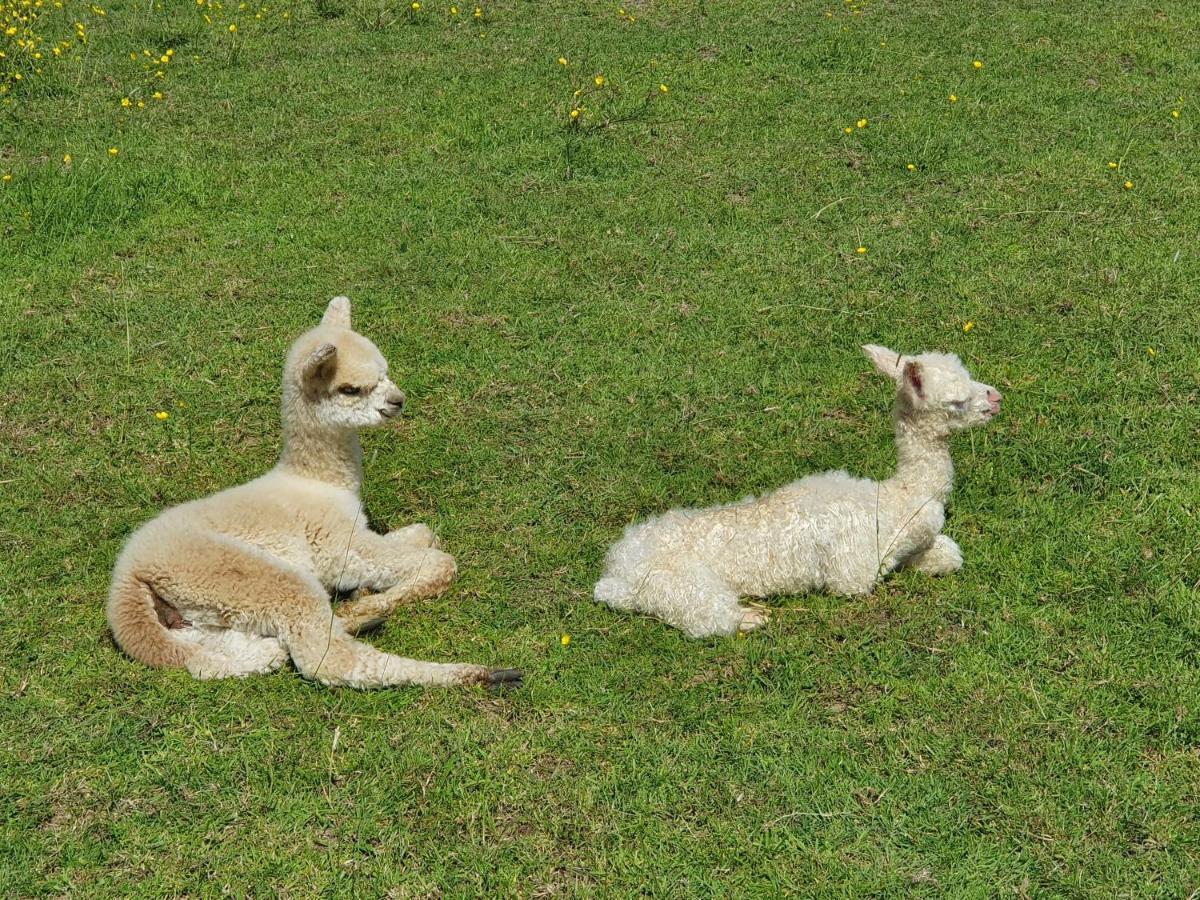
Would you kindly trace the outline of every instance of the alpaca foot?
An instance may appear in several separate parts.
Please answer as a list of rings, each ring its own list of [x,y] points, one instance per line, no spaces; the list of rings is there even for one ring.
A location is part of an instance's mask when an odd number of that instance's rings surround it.
[[[436,548],[438,544],[437,537],[427,525],[419,523],[390,531],[385,536],[388,540],[398,545],[415,550],[430,548]]]
[[[743,614],[738,629],[738,633],[748,633],[756,630],[767,624],[769,620],[769,610],[758,607],[742,607]]]
[[[939,533],[928,548],[910,558],[907,565],[922,573],[934,576],[948,574],[959,571],[963,565],[961,550],[953,540]]]
[[[523,686],[523,674],[520,670],[508,668],[492,669],[484,666],[470,665],[462,665],[459,677],[460,683],[467,685],[480,685],[494,691],[500,691],[519,688]]]

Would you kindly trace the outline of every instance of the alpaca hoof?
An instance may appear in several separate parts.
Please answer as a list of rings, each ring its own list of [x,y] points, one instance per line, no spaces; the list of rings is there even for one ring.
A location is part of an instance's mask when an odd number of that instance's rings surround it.
[[[506,668],[508,669],[495,669],[490,671],[487,676],[487,685],[490,690],[499,691],[521,688],[523,684],[523,671],[516,669]]]
[[[746,633],[754,631],[767,624],[769,617],[769,610],[756,607],[746,607],[743,611],[742,619],[737,631],[741,633]]]

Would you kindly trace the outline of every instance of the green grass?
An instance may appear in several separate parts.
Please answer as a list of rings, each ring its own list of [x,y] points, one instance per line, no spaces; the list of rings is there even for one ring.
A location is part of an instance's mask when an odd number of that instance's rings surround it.
[[[415,20],[378,2],[296,7],[291,26],[244,34],[236,59],[185,3],[174,13],[120,0],[93,28],[87,50],[37,83],[0,118],[0,236],[0,848],[0,895],[629,895],[1187,896],[1200,888],[1200,719],[1198,309],[1200,10],[1185,0],[1107,4],[915,0],[904,3],[643,3],[631,26],[608,3],[495,3],[481,25],[433,0]],[[372,641],[393,653],[523,667],[528,686],[519,693],[324,690],[290,673],[220,684],[140,667],[115,652],[102,613],[109,571],[125,535],[161,508],[252,477],[272,465],[278,448],[277,383],[284,350],[338,292],[354,298],[358,326],[381,345],[412,405],[406,422],[366,436],[368,510],[379,523],[431,522],[460,561],[461,579],[444,598],[406,611]],[[614,614],[589,600],[605,549],[627,521],[673,505],[725,502],[827,467],[883,476],[893,463],[887,388],[856,348],[866,342],[955,352],[1007,397],[1001,418],[955,443],[958,477],[947,530],[964,547],[966,569],[946,580],[901,573],[865,599],[780,598],[771,626],[748,639],[694,642],[652,620]],[[566,127],[571,92],[558,55],[582,78],[605,72],[618,114],[667,82],[645,117],[577,134]],[[162,101],[131,115],[118,104],[144,77],[128,52],[177,47]]]

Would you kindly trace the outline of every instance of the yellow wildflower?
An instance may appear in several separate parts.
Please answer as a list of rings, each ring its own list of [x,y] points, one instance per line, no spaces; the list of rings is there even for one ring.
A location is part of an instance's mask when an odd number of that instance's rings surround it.
[[[915,164],[909,163],[906,165],[906,169],[911,172],[911,171],[915,171],[916,167]]]
[[[1171,111],[1171,116],[1176,119],[1180,118],[1181,112],[1177,109]]]
[[[1157,351],[1152,347],[1147,347],[1148,354],[1151,358],[1155,358],[1157,355]]]
[[[0,181],[3,181],[5,183],[11,182],[13,176],[9,173],[6,173],[0,176]]]
[[[856,252],[859,254],[867,254],[867,247],[861,245],[856,248]]]
[[[665,94],[669,92],[669,86],[664,83],[659,85],[659,92]]]
[[[1118,163],[1114,161],[1109,161],[1107,165],[1109,169],[1118,169]]]
[[[571,641],[571,636],[565,633],[560,637],[560,642],[563,647],[565,647],[569,645]]]
[[[73,162],[73,158],[71,154],[68,153],[63,156],[62,160],[65,165],[69,165]]]
[[[237,30],[237,26],[236,23],[231,23],[228,28],[228,31],[232,34],[236,34]]]
[[[983,63],[979,60],[975,60],[972,65],[975,70],[979,70],[983,67]]]
[[[161,410],[155,413],[155,418],[160,421],[166,421],[170,416],[169,412]]]
[[[474,10],[473,16],[477,19],[481,19],[483,17],[483,13],[482,8],[477,6]]]
[[[152,96],[154,100],[163,100],[163,95],[161,91],[155,91]]]
[[[580,115],[580,110],[578,108],[570,110],[570,119],[574,120],[578,119]]]
[[[127,108],[131,105],[131,101],[129,97],[125,97],[121,99],[120,104],[123,108]]]
[[[951,93],[948,98],[950,103],[957,103],[958,99],[957,95]]]
[[[458,10],[457,6],[452,5],[450,8],[450,14],[453,15],[458,15]]]
[[[599,74],[594,77],[594,82],[597,87],[601,87],[606,83],[606,79],[603,74]]]
[[[1132,181],[1128,180],[1124,182],[1123,187],[1128,190],[1132,189],[1134,185]]]
[[[853,130],[850,126],[846,126],[843,130],[845,134],[851,134]]]
[[[975,323],[971,320],[969,320],[963,324],[962,329],[963,333],[968,333],[975,327]]]
[[[568,66],[568,61],[564,56],[560,56],[557,61],[560,65],[564,66]]]
[[[868,126],[868,121],[865,117],[857,121],[856,124],[859,129],[862,129]]]
[[[417,0],[413,0],[411,4],[411,9],[414,11],[420,11],[421,5]]]
[[[113,146],[108,149],[108,154],[115,157],[120,152],[118,147]]]

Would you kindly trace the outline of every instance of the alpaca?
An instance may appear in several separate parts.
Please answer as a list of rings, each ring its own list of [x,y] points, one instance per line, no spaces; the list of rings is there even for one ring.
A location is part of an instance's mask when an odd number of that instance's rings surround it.
[[[373,343],[351,329],[349,299],[339,296],[330,302],[320,325],[295,340],[286,359],[282,390],[283,450],[276,468],[254,481],[166,510],[131,535],[115,566],[106,614],[117,644],[133,658],[154,667],[185,667],[196,678],[236,677],[277,670],[289,655],[302,675],[325,684],[367,688],[397,685],[520,684],[520,672],[476,665],[423,662],[382,652],[351,637],[381,623],[399,604],[440,594],[457,574],[454,559],[440,550],[428,526],[413,525],[382,535],[368,529],[361,502],[362,456],[357,430],[382,424],[401,412],[405,396],[388,377],[388,363]],[[331,591],[377,591],[342,604],[335,614],[330,599]]]
[[[738,599],[821,590],[844,596],[868,594],[882,576],[904,565],[934,576],[960,570],[963,560],[957,543],[940,533],[954,473],[947,440],[954,432],[986,423],[999,412],[1002,395],[991,386],[974,381],[955,355],[932,353],[909,357],[873,344],[862,348],[878,370],[896,382],[895,423],[898,464],[894,477],[880,483],[835,471],[807,477],[761,497],[703,509],[677,509],[643,523],[630,525],[608,552],[603,576],[594,589],[595,599],[612,607],[651,614],[695,638],[752,631],[767,623],[767,610],[741,604]]]

